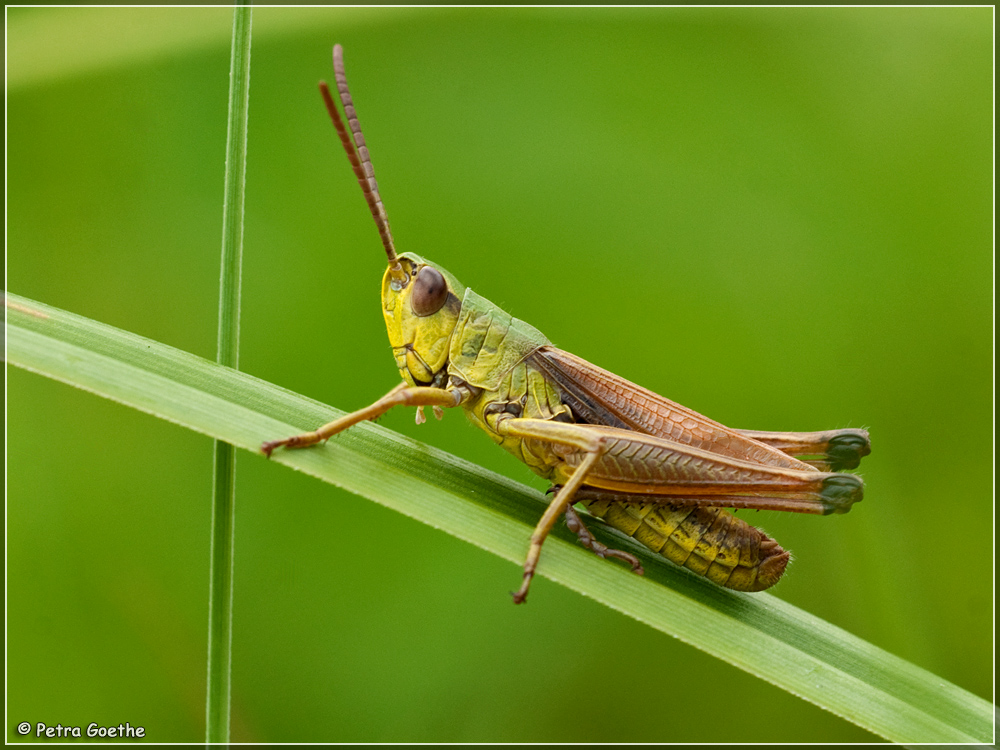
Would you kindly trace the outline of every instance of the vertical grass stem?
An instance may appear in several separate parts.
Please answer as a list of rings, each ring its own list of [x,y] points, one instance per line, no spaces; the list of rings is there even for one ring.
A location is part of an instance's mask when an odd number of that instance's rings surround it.
[[[217,360],[222,365],[238,368],[240,296],[246,164],[252,12],[248,4],[235,7],[232,40],[225,176]],[[211,743],[228,743],[230,730],[232,616],[235,510],[235,450],[232,445],[216,440],[214,444],[214,460],[209,612],[208,662],[206,710],[206,742]]]

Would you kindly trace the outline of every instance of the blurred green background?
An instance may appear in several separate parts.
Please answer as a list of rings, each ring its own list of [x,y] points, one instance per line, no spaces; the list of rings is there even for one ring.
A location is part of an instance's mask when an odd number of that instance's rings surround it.
[[[366,405],[397,382],[377,300],[384,259],[373,224],[316,92],[317,79],[331,77],[330,46],[339,40],[398,246],[434,259],[476,290],[542,330],[558,345],[734,427],[781,430],[868,426],[875,450],[863,464],[867,500],[847,516],[824,518],[764,512],[752,516],[796,556],[776,595],[989,699],[992,679],[992,8],[906,9],[411,10],[261,9],[254,11],[241,369],[346,410]],[[233,720],[235,741],[868,741],[873,736],[762,681],[542,579],[527,608],[510,605],[518,567],[359,498],[243,452],[238,467]],[[214,356],[231,11],[223,9],[20,9],[8,9],[8,289],[210,358]],[[203,740],[212,451],[210,439],[40,377],[8,367],[7,624],[8,741],[17,722],[141,724],[152,741]],[[401,410],[382,423],[539,488],[542,483],[454,413],[420,428]]]

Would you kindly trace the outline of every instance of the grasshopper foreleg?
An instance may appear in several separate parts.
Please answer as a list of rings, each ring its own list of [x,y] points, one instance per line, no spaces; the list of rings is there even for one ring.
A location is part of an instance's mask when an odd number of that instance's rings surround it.
[[[645,573],[637,557],[624,551],[610,548],[598,541],[584,524],[582,519],[570,504],[565,510],[566,522],[567,526],[572,532],[576,533],[581,544],[602,558],[616,558],[629,564],[634,572],[640,575]]]
[[[438,409],[458,406],[467,396],[466,392],[455,388],[415,387],[402,383],[370,406],[343,416],[311,432],[296,435],[283,439],[262,443],[261,450],[268,458],[277,447],[284,447],[289,449],[306,447],[317,444],[342,431],[360,422],[375,419],[396,406],[433,406],[436,414]]]

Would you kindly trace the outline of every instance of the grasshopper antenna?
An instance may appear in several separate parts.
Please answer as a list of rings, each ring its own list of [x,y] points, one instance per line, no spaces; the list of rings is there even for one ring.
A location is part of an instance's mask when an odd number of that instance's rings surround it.
[[[379,191],[368,149],[356,113],[346,78],[341,45],[337,44],[333,46],[333,64],[339,96],[350,128],[350,133],[339,113],[326,81],[321,81],[319,87],[330,116],[356,176],[379,232],[388,260],[390,272],[394,279],[403,281],[405,276],[396,254],[387,216]]]

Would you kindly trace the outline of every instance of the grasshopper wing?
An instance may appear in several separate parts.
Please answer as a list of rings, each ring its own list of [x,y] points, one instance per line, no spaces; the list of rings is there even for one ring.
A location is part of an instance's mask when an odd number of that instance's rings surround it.
[[[546,345],[529,355],[528,360],[561,388],[563,402],[569,406],[578,422],[621,428],[659,437],[716,454],[769,466],[807,471],[812,471],[813,467],[765,443],[742,434],[681,405],[560,349]]]

